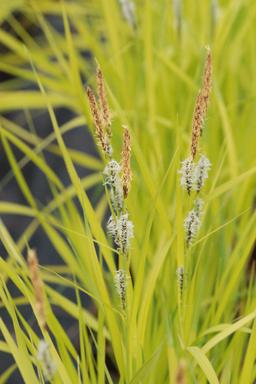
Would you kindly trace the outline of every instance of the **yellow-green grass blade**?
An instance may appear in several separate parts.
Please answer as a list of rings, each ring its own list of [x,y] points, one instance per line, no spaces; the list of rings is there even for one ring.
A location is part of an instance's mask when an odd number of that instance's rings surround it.
[[[0,341],[0,348],[1,352],[8,353],[10,353],[10,350],[6,342]]]
[[[218,293],[222,292],[222,295],[218,298],[219,302],[218,308],[215,315],[216,321],[218,321],[222,315],[224,311],[229,299],[236,288],[237,285],[241,276],[241,273],[250,255],[251,250],[255,241],[255,229],[256,215],[253,215],[247,225],[244,229],[244,232],[240,238],[237,245],[234,250],[232,256],[231,260],[227,268],[219,285]],[[239,259],[237,259],[240,249],[243,249],[243,253]],[[220,291],[221,287],[225,291]]]
[[[44,160],[35,154],[36,153],[20,140],[10,133],[3,129],[0,129],[1,136],[5,137],[6,138],[10,141],[32,161],[45,175],[53,184],[61,190],[63,189],[63,186],[60,180],[57,176],[55,172],[48,166]]]
[[[28,383],[32,379],[34,383],[38,382],[27,348],[24,336],[18,322],[12,302],[9,295],[7,294],[7,290],[4,286],[3,280],[0,289],[0,294],[1,298],[5,303],[6,308],[8,311],[14,326],[15,333],[16,339],[16,344],[9,332],[2,319],[0,319],[0,328],[13,356],[21,374],[25,382]]]
[[[8,381],[10,377],[17,368],[17,366],[15,362],[14,364],[10,365],[0,376],[0,384],[6,384]]]
[[[256,311],[254,311],[246,316],[245,316],[241,319],[235,322],[234,324],[230,325],[222,331],[208,341],[202,348],[202,350],[206,353],[223,340],[249,323],[256,317]]]
[[[69,375],[69,372],[67,372],[66,368],[61,359],[52,341],[46,333],[45,337],[49,344],[51,349],[50,349],[52,356],[53,359],[56,364],[57,368],[57,371],[63,383],[72,384],[72,381]]]
[[[7,214],[12,214],[25,216],[34,217],[36,216],[36,211],[33,209],[29,207],[19,204],[6,201],[1,201],[0,204],[0,213]]]
[[[17,181],[22,191],[24,196],[32,208],[35,209],[37,208],[37,205],[24,177],[20,170],[18,166],[12,150],[7,140],[4,135],[1,135],[1,137],[5,151],[16,178]]]
[[[130,384],[138,384],[142,382],[148,382],[148,377],[151,373],[152,369],[153,370],[159,359],[164,345],[164,343],[162,343],[156,350],[152,355],[143,365],[140,369],[134,376],[130,382]]]
[[[75,50],[73,36],[70,29],[70,25],[68,16],[66,12],[65,2],[62,2],[62,15],[65,34],[66,44],[66,48],[68,53],[69,63],[69,77],[71,85],[74,90],[74,94],[77,99],[78,104],[80,108],[79,109],[86,117],[87,122],[88,120],[88,110],[86,101],[85,96],[85,92],[84,88],[80,74],[79,61],[79,53]]]
[[[23,0],[14,0],[11,2],[4,2],[1,4],[0,19],[1,24],[3,19],[4,20],[8,18],[10,14],[16,10],[17,10],[25,5],[25,1]]]
[[[105,382],[105,370],[106,350],[106,339],[104,333],[104,324],[105,318],[104,313],[103,311],[99,309],[98,321],[98,325],[97,346],[97,384],[104,384]]]
[[[223,136],[226,138],[227,142],[228,155],[229,159],[230,167],[230,173],[232,177],[236,177],[238,174],[238,170],[239,170],[236,151],[234,139],[232,133],[232,128],[229,119],[222,96],[218,90],[217,97],[217,103],[219,110],[225,135]]]
[[[24,383],[27,384],[31,383],[31,379],[33,379],[33,383],[39,383],[36,376],[34,371],[32,368],[31,364],[28,363],[27,354],[28,353],[24,353],[24,349],[22,350],[18,348],[7,328],[4,323],[2,319],[0,317],[0,328],[4,338],[10,349],[11,353],[14,358],[18,368],[24,380]]]
[[[33,109],[41,109],[45,107],[45,100],[43,96],[40,92],[36,91],[16,91],[12,92],[6,91],[4,94],[4,98],[1,98],[0,108],[0,112],[6,111],[12,111],[26,108]],[[71,109],[76,110],[72,100],[66,96],[59,93],[51,93],[48,97],[49,102],[55,107],[66,107]]]
[[[233,189],[233,188],[237,188],[239,185],[241,183],[254,175],[256,171],[256,167],[254,165],[253,167],[249,169],[243,173],[238,176],[235,177],[219,186],[211,193],[207,199],[208,201],[212,200]]]
[[[1,219],[0,220],[0,235],[1,241],[9,254],[13,259],[22,265],[24,265],[24,261],[22,257],[19,252],[17,247],[10,235],[5,225]],[[1,258],[0,261],[0,262],[4,262]]]
[[[240,379],[239,379],[241,383],[248,383],[252,381],[253,377],[253,369],[255,362],[256,355],[255,351],[256,335],[256,320],[254,320],[252,328],[252,331],[249,339],[248,346],[246,352],[242,369]]]
[[[202,349],[199,348],[194,346],[190,346],[192,347],[187,347],[188,352],[193,356],[197,363],[200,367],[208,380],[210,384],[219,384],[219,381],[215,371],[214,370],[212,366],[212,365]]]
[[[51,143],[55,140],[55,136],[54,132],[50,133],[44,140],[34,134],[24,129],[18,125],[11,121],[1,116],[1,122],[4,129],[12,132],[14,135],[27,142],[27,143],[35,145],[34,152],[39,153],[44,150],[46,150],[54,154],[61,156],[61,152],[60,148],[56,145]],[[102,170],[102,162],[95,157],[85,153],[69,148],[68,150],[71,158],[73,162],[84,167],[95,170]],[[75,129],[80,126],[85,124],[85,120],[83,116],[79,116],[72,119],[60,127],[60,130],[63,135],[71,130]],[[24,165],[28,162],[23,159],[20,164]]]
[[[140,343],[143,345],[146,329],[150,307],[152,304],[152,300],[154,292],[155,285],[160,273],[169,250],[173,240],[165,241],[163,239],[155,256],[153,264],[145,282],[144,289],[144,294],[142,300],[142,305],[141,305],[138,323],[138,334],[140,339]]]
[[[79,310],[78,311],[79,333],[80,351],[80,356],[81,364],[80,362],[81,370],[81,375],[84,382],[89,382],[89,369],[87,365],[86,356],[86,343],[84,333],[85,335],[85,331],[84,329],[87,325],[87,321],[85,321],[85,318],[83,314],[83,310],[81,306],[81,302],[78,290],[76,289],[76,295],[79,309],[76,305],[75,308]]]
[[[41,12],[36,2],[33,1],[31,4],[34,12],[33,12],[36,17],[38,20],[43,32],[46,37],[50,47],[52,51],[57,59],[59,66],[65,75],[68,76],[69,74],[69,69],[66,61],[63,54],[59,48],[58,43],[56,40],[57,35],[58,35],[57,31],[54,31],[49,23],[45,20],[44,16]]]
[[[77,306],[73,302],[62,295],[56,291],[49,287],[46,288],[52,303],[60,307],[72,316],[78,319],[81,314],[80,314]],[[83,317],[83,321],[87,321],[86,322],[91,329],[97,332],[98,332],[98,326],[97,321],[93,315],[87,310],[83,308],[82,313]],[[108,331],[104,328],[104,337],[106,337],[109,341],[110,337]],[[88,294],[89,295],[90,294],[83,290],[79,287],[80,290]]]
[[[51,213],[61,205],[65,203],[68,200],[74,197],[77,194],[73,185],[66,188],[61,195],[56,196],[43,210],[43,212],[46,216],[45,219],[47,219],[47,216]],[[19,249],[23,249],[26,244],[28,240],[33,234],[35,232],[39,225],[38,219],[34,219],[28,226],[24,233],[20,238],[17,244]],[[83,188],[87,189],[93,186],[101,180],[101,176],[97,175],[92,175],[88,176],[81,180],[81,184]],[[56,225],[56,219],[53,224]],[[58,228],[63,229],[63,226]]]
[[[34,82],[35,81],[33,73],[32,74],[30,69],[24,69],[8,63],[5,63],[1,62],[0,65],[0,70],[13,76],[18,77],[22,79]],[[58,91],[60,93],[68,94],[68,85],[61,81],[42,75],[42,83],[48,88],[54,91]],[[21,109],[24,106],[20,105]]]

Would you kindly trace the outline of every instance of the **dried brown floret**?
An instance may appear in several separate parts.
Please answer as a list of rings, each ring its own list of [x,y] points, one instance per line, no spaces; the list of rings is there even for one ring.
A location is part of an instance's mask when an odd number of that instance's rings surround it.
[[[29,249],[28,252],[28,265],[31,279],[34,291],[35,299],[35,307],[39,322],[39,324],[44,330],[46,327],[46,321],[45,310],[44,297],[43,284],[39,271],[39,267],[38,260],[35,249]]]
[[[110,111],[106,95],[104,80],[104,76],[99,66],[97,72],[96,79],[97,77],[97,88],[101,112],[103,123],[107,133],[107,134],[110,139],[112,135],[111,124],[111,118]]]
[[[203,81],[202,87],[199,92],[196,99],[195,106],[192,123],[192,129],[191,150],[191,154],[193,159],[195,158],[197,151],[199,143],[199,139],[202,134],[205,120],[208,108],[211,89],[212,67],[211,52],[209,48],[207,48],[207,56],[204,70]]]
[[[112,150],[111,145],[110,145],[108,136],[105,134],[104,130],[104,126],[98,106],[96,98],[94,94],[94,93],[90,87],[87,87],[87,94],[89,102],[90,109],[96,132],[96,136],[98,140],[99,145],[103,151],[103,152],[109,156],[111,156],[112,152]]]
[[[130,161],[131,159],[131,139],[128,127],[124,126],[123,140],[122,159],[122,167],[123,177],[122,175],[123,186],[124,198],[127,198],[128,194],[130,190],[132,177]]]

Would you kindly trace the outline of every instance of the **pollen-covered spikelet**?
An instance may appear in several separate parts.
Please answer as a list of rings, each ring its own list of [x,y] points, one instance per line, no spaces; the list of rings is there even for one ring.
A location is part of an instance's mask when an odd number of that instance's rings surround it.
[[[104,128],[103,119],[100,112],[96,98],[93,91],[90,87],[87,87],[87,94],[91,113],[95,128],[96,137],[98,141],[98,143],[104,153],[109,157],[111,157],[112,153],[112,147],[111,147],[108,135],[105,133]]]
[[[187,246],[191,245],[191,244],[193,240],[196,236],[200,228],[201,224],[201,218],[203,209],[203,205],[204,203],[202,199],[196,199],[194,203],[194,207],[188,214],[184,221],[184,227],[186,235],[186,242]]]
[[[106,94],[104,80],[103,74],[101,69],[98,66],[96,75],[97,83],[97,88],[101,114],[104,127],[109,138],[111,138],[112,134],[111,125],[111,119],[110,110],[107,99]]]
[[[211,167],[211,163],[205,155],[201,155],[197,163],[193,162],[192,157],[189,157],[181,162],[181,169],[177,172],[181,174],[180,181],[182,187],[190,194],[191,190],[195,190],[198,194],[206,182],[205,181],[208,177],[208,173]]]
[[[107,225],[107,229],[110,236],[111,235],[117,247],[117,248],[122,254],[127,255],[129,251],[131,240],[133,237],[133,224],[128,218],[128,212],[117,217],[115,217],[111,216],[108,221]]]
[[[128,278],[126,271],[122,269],[120,269],[116,271],[115,276],[115,285],[117,292],[120,297],[123,309],[125,309],[126,305],[126,293]]]
[[[192,159],[192,157],[188,157],[188,158],[182,161],[181,164],[181,169],[177,172],[181,174],[180,180],[181,186],[190,194],[191,191],[193,187],[195,165]]]
[[[56,372],[56,366],[54,361],[50,353],[50,348],[48,342],[43,339],[42,338],[39,342],[38,349],[37,358],[41,365],[43,374],[46,381],[51,381],[53,378]]]
[[[199,143],[199,139],[202,134],[205,120],[208,108],[209,100],[211,89],[212,67],[211,52],[209,48],[207,48],[207,57],[204,71],[203,82],[202,87],[199,92],[196,99],[194,112],[192,122],[192,127],[191,150],[191,155],[193,159],[195,158],[197,151]]]
[[[193,183],[193,189],[198,192],[201,190],[205,183],[205,181],[208,177],[208,171],[209,171],[211,167],[211,163],[208,158],[204,155],[201,155],[196,165],[194,170]]]
[[[131,139],[128,127],[124,126],[123,125],[124,130],[123,137],[122,160],[122,178],[123,186],[124,198],[127,198],[128,194],[130,190],[132,177],[130,161],[131,159]]]
[[[180,298],[181,296],[182,298],[184,286],[184,268],[183,266],[179,266],[176,271],[177,282],[178,284]]]
[[[121,167],[119,163],[115,160],[110,160],[106,166],[103,172],[105,183],[108,187],[110,192],[110,198],[112,207],[116,215],[120,214],[123,210],[123,190],[121,176]]]
[[[39,271],[38,260],[35,249],[29,249],[28,252],[28,265],[31,279],[34,291],[35,301],[35,307],[38,318],[39,324],[44,330],[46,327],[46,319],[45,310],[44,295],[43,284]]]
[[[194,209],[192,209],[188,214],[184,221],[184,225],[186,236],[186,242],[187,246],[191,245],[191,244],[193,240],[197,234],[200,227],[201,222],[199,217]]]
[[[130,26],[134,29],[136,28],[136,24],[135,9],[135,5],[133,0],[119,0],[119,1],[123,15],[124,18]]]

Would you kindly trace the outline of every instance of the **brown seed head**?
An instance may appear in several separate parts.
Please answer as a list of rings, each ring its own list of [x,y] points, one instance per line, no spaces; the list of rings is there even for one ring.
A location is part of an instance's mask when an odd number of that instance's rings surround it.
[[[43,283],[39,273],[38,260],[35,249],[29,249],[28,254],[28,265],[31,279],[34,290],[35,300],[35,306],[39,322],[39,324],[44,330],[46,327],[46,322],[45,309],[44,300]]]
[[[192,129],[191,152],[192,158],[194,159],[196,155],[199,143],[199,139],[202,134],[205,120],[208,108],[211,89],[212,75],[212,65],[211,52],[209,48],[207,48],[207,56],[204,70],[203,81],[202,87],[199,92],[196,99],[194,113],[193,112]]]
[[[195,106],[192,123],[192,129],[191,150],[191,154],[193,159],[194,159],[196,155],[199,142],[199,140],[204,122],[204,116],[205,106],[203,97],[201,92],[200,90],[197,96]]]
[[[106,130],[107,134],[109,138],[112,136],[111,123],[111,118],[110,111],[106,95],[104,80],[103,74],[99,66],[97,69],[97,76],[96,74],[97,82],[97,88],[100,106],[103,121],[104,127]]]
[[[96,134],[97,139],[100,146],[105,153],[109,156],[111,153],[111,147],[108,138],[104,133],[103,124],[95,95],[90,87],[87,87],[87,94],[91,113],[95,128]]]
[[[186,364],[184,360],[181,360],[178,367],[176,377],[176,384],[186,384]]]
[[[124,126],[123,140],[122,157],[122,170],[123,174],[122,176],[123,186],[124,198],[127,198],[128,194],[130,190],[132,177],[130,162],[131,156],[131,141],[130,134],[128,128],[129,127]]]
[[[202,92],[202,96],[204,103],[205,109],[204,113],[206,114],[208,109],[210,93],[211,93],[212,83],[212,60],[211,51],[209,47],[206,47],[207,51],[207,56],[204,69],[203,82]]]

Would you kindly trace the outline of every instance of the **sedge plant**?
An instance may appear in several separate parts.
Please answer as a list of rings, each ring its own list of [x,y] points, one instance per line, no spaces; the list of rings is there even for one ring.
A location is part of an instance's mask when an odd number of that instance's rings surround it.
[[[255,238],[255,115],[256,55],[255,46],[256,5],[253,0],[200,1],[196,7],[192,1],[79,0],[59,1],[20,0],[5,2],[0,11],[0,44],[4,47],[0,61],[0,71],[10,75],[0,85],[0,130],[2,151],[10,166],[10,172],[0,180],[2,191],[14,179],[22,194],[24,203],[0,200],[0,216],[26,217],[28,222],[17,240],[4,220],[0,220],[0,237],[4,252],[0,259],[0,301],[2,317],[0,321],[0,354],[9,356],[11,364],[0,371],[0,383],[11,383],[17,371],[24,383],[142,384],[169,383],[251,384],[256,381],[255,352],[256,333],[255,262],[252,257]],[[29,181],[24,175],[27,164],[32,164],[43,176],[51,191],[51,200],[43,205],[34,195]],[[39,228],[62,264],[44,264],[44,255],[33,239]],[[52,132],[44,137],[33,121],[42,110],[48,114]],[[84,126],[84,151],[73,149],[66,137]],[[49,153],[61,160],[69,181],[64,183],[60,174],[46,160]],[[74,322],[78,343],[74,341],[62,322],[58,310]],[[98,146],[98,157],[86,151],[88,130]],[[60,107],[72,111],[72,117],[63,123],[56,117]],[[32,322],[24,316],[24,308],[31,312]],[[80,178],[80,168],[90,172]],[[20,119],[12,117],[11,112],[19,112]],[[57,29],[52,20],[57,20],[61,27]],[[72,298],[65,293],[72,290]],[[15,286],[14,296],[10,285]]]

